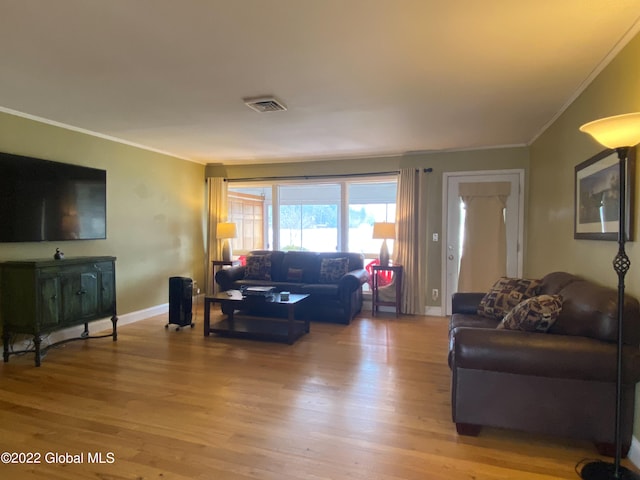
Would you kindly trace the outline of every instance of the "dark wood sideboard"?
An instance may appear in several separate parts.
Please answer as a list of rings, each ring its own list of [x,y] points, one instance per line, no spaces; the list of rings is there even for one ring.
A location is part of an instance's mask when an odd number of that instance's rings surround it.
[[[4,362],[8,362],[10,355],[28,352],[35,352],[35,365],[40,366],[42,354],[46,349],[67,341],[94,338],[113,337],[113,342],[117,340],[116,286],[115,281],[115,257],[107,256],[95,257],[72,257],[59,260],[48,259],[0,262],[0,317],[2,321],[3,351]],[[84,324],[84,330],[80,336],[66,339],[41,347],[43,335]],[[112,329],[110,334],[89,336],[88,322],[111,317]],[[33,348],[22,350],[14,350],[13,345],[16,334],[33,335]]]

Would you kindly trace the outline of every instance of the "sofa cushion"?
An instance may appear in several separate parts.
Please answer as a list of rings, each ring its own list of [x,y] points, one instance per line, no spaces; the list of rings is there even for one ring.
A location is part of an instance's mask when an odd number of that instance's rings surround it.
[[[449,327],[450,332],[457,328],[464,327],[495,329],[499,325],[499,321],[492,318],[482,317],[475,314],[462,314],[458,313],[452,315],[450,320]]]
[[[323,258],[321,262],[319,279],[319,283],[325,284],[336,283],[348,272],[348,260],[345,256],[339,258]]]
[[[291,282],[295,282],[300,283],[301,281],[302,283],[304,270],[301,268],[288,268],[286,279],[287,281]]]
[[[553,272],[546,275],[542,278],[538,292],[540,294],[559,294],[564,288],[570,284],[579,281],[583,280],[579,277],[569,273],[559,271],[561,272]]]
[[[298,270],[302,270],[302,277],[300,281],[303,283],[308,283],[317,282],[320,265],[318,254],[314,252],[302,251],[287,251],[283,256],[282,262],[280,266],[280,276],[282,280],[291,281],[298,281],[289,278],[291,269]]]
[[[333,297],[338,298],[338,284],[303,284],[300,289],[300,293],[305,293],[309,294],[313,296],[324,297]]]
[[[364,267],[364,257],[361,253],[345,252],[322,252],[318,254],[318,261],[317,265],[319,270],[322,260],[326,258],[347,258],[348,264],[347,271],[351,271],[365,268]]]
[[[497,328],[499,329],[518,330],[532,332],[547,332],[557,319],[562,308],[562,297],[559,295],[540,295],[525,300],[517,305],[510,311],[505,316]]]
[[[617,314],[618,300],[618,294],[617,289],[603,286],[587,280],[579,280],[566,285],[559,293],[563,298],[563,308],[556,322],[550,329],[550,333],[577,336],[583,336],[610,342],[617,342],[618,322]],[[640,343],[640,321],[638,300],[625,294],[623,309],[623,343],[636,346]]]
[[[262,280],[271,281],[271,254],[266,254],[264,255],[249,255],[246,260],[245,279],[256,280]]]
[[[484,296],[479,305],[477,311],[478,315],[501,320],[510,310],[521,302],[536,295],[540,282],[539,280],[517,278],[501,277],[493,286],[489,292]]]

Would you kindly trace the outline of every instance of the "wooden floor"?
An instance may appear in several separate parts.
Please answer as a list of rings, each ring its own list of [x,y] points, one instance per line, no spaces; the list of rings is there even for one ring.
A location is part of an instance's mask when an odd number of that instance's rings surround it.
[[[585,457],[598,457],[591,444],[485,428],[477,439],[458,436],[451,421],[446,318],[382,316],[357,318],[350,326],[312,323],[311,332],[293,345],[203,336],[201,314],[194,329],[165,330],[165,315],[121,326],[117,343],[108,338],[69,343],[49,351],[40,368],[33,367],[33,355],[14,357],[0,368],[0,452],[33,453],[40,464],[0,464],[1,479],[98,479],[299,480],[346,479],[364,480],[485,479],[576,479],[575,464]]]

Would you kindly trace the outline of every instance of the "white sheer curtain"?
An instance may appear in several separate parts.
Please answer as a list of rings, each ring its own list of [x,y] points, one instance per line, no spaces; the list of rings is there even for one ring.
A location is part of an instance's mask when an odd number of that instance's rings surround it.
[[[208,188],[208,241],[206,275],[206,292],[213,293],[214,280],[213,275],[212,261],[222,258],[222,241],[216,238],[216,231],[217,223],[227,221],[227,182],[222,178],[217,177],[207,178]]]
[[[394,262],[403,265],[404,275],[402,288],[401,311],[408,314],[424,314],[425,304],[427,246],[426,235],[426,186],[428,175],[423,169],[409,168],[401,170],[398,180],[396,210],[397,236],[395,243]]]
[[[511,186],[509,182],[479,182],[477,183],[460,183],[459,188],[459,194],[464,204],[465,210],[465,215],[463,243],[458,282],[458,292],[481,292],[488,291],[499,277],[506,275],[506,229],[504,213]]]

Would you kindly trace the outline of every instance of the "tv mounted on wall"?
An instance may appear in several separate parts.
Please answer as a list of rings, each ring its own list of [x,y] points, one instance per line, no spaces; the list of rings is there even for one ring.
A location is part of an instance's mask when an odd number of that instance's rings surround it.
[[[106,171],[98,169],[4,153],[0,153],[0,242],[27,242],[102,239],[106,239]]]

